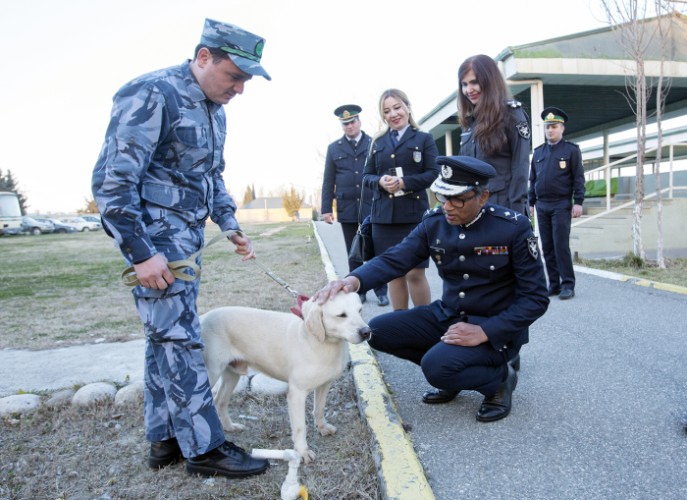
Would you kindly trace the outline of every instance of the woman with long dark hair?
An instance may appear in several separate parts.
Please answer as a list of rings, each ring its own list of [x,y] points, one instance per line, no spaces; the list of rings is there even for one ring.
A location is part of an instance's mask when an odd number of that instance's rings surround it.
[[[462,128],[460,154],[477,158],[490,164],[496,169],[498,175],[490,181],[490,203],[505,206],[527,215],[527,194],[531,137],[529,120],[520,102],[513,100],[507,85],[494,60],[487,55],[475,55],[466,59],[459,67],[458,117]]]

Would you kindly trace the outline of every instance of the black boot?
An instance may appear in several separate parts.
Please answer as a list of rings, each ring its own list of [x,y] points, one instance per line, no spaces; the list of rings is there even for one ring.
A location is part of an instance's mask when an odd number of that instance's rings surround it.
[[[423,394],[422,398],[422,402],[428,404],[440,404],[447,403],[453,400],[457,396],[460,391],[458,390],[452,391],[440,389],[430,389]]]
[[[168,440],[151,443],[150,451],[148,461],[149,467],[155,469],[165,467],[184,459],[176,438],[172,438]]]
[[[238,478],[261,474],[265,472],[269,466],[269,462],[265,459],[258,459],[254,458],[243,449],[226,440],[222,445],[204,454],[188,459],[186,467],[187,472],[207,476],[221,475],[228,477]]]
[[[510,413],[512,405],[512,394],[517,384],[517,372],[507,363],[508,373],[506,380],[502,382],[495,394],[491,397],[485,398],[475,418],[481,422],[492,422],[506,417]]]

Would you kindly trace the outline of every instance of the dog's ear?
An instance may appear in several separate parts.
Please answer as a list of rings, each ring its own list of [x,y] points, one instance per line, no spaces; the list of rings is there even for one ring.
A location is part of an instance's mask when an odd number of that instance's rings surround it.
[[[314,336],[319,342],[324,342],[325,338],[325,328],[323,320],[323,307],[315,302],[312,299],[304,303],[302,308],[306,331]]]

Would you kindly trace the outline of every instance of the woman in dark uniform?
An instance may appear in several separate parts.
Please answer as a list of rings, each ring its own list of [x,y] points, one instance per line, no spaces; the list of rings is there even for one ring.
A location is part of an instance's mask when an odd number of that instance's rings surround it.
[[[371,215],[372,231],[375,254],[379,255],[387,249],[403,240],[418,223],[429,206],[428,196],[426,191],[439,174],[436,158],[439,152],[431,135],[421,132],[411,113],[410,103],[406,94],[399,89],[388,89],[382,93],[379,102],[380,115],[388,127],[375,136],[364,171],[363,182],[373,191],[373,198]],[[428,265],[427,259],[402,277],[389,282],[389,294],[393,310],[409,309],[409,297],[415,306],[429,304],[431,299],[430,289],[424,272]]]
[[[531,138],[529,120],[520,102],[512,100],[508,87],[495,62],[491,57],[484,55],[476,55],[468,58],[460,65],[458,73],[459,86],[458,99],[458,116],[462,128],[460,154],[477,158],[493,166],[497,172],[496,177],[490,181],[490,202],[510,208],[524,214],[528,214],[527,197]]]

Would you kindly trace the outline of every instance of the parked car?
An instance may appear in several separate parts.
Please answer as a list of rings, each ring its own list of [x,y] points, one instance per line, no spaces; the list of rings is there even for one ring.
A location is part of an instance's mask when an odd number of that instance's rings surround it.
[[[80,217],[87,221],[92,222],[94,222],[100,225],[102,225],[100,216],[91,214],[82,214]]]
[[[23,216],[22,220],[21,231],[32,235],[39,235],[43,233],[49,233],[53,232],[54,228],[52,222],[36,219],[32,217],[27,216]]]
[[[54,227],[53,233],[73,233],[77,231],[76,227],[63,223],[59,220],[54,218],[48,218],[46,219],[37,219],[40,220],[46,220],[52,223]]]
[[[62,223],[73,226],[79,231],[83,232],[88,231],[98,230],[102,228],[100,222],[87,221],[83,217],[79,216],[77,217],[67,217],[59,219]]]

